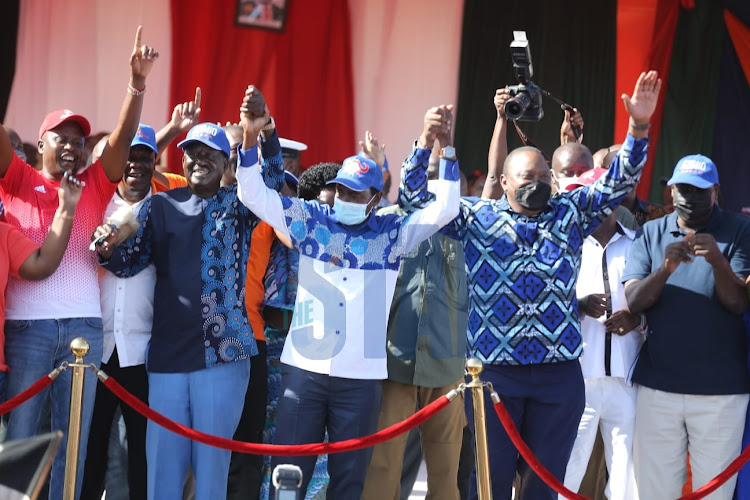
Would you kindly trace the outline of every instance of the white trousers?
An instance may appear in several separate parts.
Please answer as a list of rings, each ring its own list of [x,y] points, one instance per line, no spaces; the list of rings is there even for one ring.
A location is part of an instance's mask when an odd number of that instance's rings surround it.
[[[585,380],[586,405],[578,429],[577,436],[566,471],[564,483],[570,490],[577,491],[585,474],[594,444],[598,429],[601,429],[604,445],[605,458],[609,476],[605,494],[611,500],[639,500],[635,484],[632,454],[633,437],[636,411],[637,388],[628,385],[623,378],[613,377],[605,377]]]
[[[638,391],[634,448],[635,472],[640,497],[644,499],[667,499],[680,497],[682,487],[687,477],[686,456],[690,452],[693,488],[697,489],[707,483],[726,468],[741,453],[741,445],[749,394],[715,396],[669,393],[640,386]],[[732,500],[737,476],[735,475],[715,492],[705,498],[713,500]]]

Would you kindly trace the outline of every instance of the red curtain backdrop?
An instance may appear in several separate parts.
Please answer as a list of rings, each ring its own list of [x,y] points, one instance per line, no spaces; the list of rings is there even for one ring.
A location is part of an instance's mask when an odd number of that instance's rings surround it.
[[[172,42],[171,105],[193,99],[196,86],[200,86],[203,94],[201,121],[221,122],[238,121],[240,105],[246,86],[255,84],[264,94],[281,136],[304,142],[310,146],[301,159],[306,166],[322,161],[338,161],[354,153],[354,109],[348,0],[287,0],[286,28],[282,33],[235,26],[236,0],[171,0]],[[172,148],[169,165],[171,170],[181,171],[181,155]]]
[[[653,167],[661,124],[674,36],[681,7],[690,8],[695,5],[689,0],[659,0],[650,7],[640,0],[629,0],[618,2],[618,29],[617,96],[624,92],[630,95],[635,79],[640,72],[650,69],[657,70],[662,80],[662,89],[656,109],[651,121],[649,154],[637,192],[638,196],[643,199],[648,199],[652,181]],[[628,120],[622,104],[618,103],[616,111],[615,139],[618,143],[625,134]],[[638,47],[632,51],[627,47]],[[642,13],[644,17],[639,16],[638,11]]]
[[[724,11],[724,19],[736,53],[739,60],[748,83],[750,86],[750,29],[742,23],[739,19],[726,9]]]

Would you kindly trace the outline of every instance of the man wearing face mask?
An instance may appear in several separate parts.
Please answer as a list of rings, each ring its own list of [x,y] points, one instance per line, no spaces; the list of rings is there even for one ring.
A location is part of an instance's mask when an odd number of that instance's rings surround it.
[[[499,200],[469,198],[461,200],[459,216],[443,230],[463,242],[470,294],[467,340],[469,356],[478,358],[485,363],[483,379],[493,383],[532,451],[558,479],[563,480],[584,405],[584,384],[578,359],[583,349],[576,296],[576,282],[580,267],[582,242],[611,212],[638,181],[645,160],[649,122],[655,107],[661,83],[655,71],[640,75],[631,98],[623,94],[623,100],[630,117],[630,126],[623,148],[609,171],[593,184],[574,191],[551,197],[551,172],[540,152],[536,148],[525,147],[514,150],[506,158],[500,180],[504,194]],[[517,468],[522,480],[515,499],[557,499],[557,494],[543,483],[524,461],[518,459],[518,453],[498,420],[487,418],[492,492],[495,498],[509,498]],[[493,414],[492,402],[487,397],[485,412]],[[477,498],[475,483],[472,479],[470,498]]]
[[[318,202],[280,196],[263,185],[257,168],[249,168],[242,150],[237,174],[242,202],[252,211],[288,238],[299,252],[299,277],[294,312],[282,355],[282,378],[277,413],[276,445],[322,442],[326,428],[332,442],[369,435],[375,431],[381,403],[382,382],[387,376],[386,331],[401,258],[457,215],[460,189],[458,163],[452,155],[441,162],[440,177],[431,188],[436,194],[432,203],[405,216],[371,214],[379,201],[383,185],[382,171],[373,160],[360,155],[347,158],[331,183],[337,187],[333,209]],[[330,455],[328,466],[330,481],[327,491],[328,498],[361,498],[371,453],[370,449]],[[402,181],[419,194],[427,191],[426,167],[437,133],[449,129],[450,119],[449,106],[440,106],[427,112],[435,117],[435,123],[426,118],[422,134],[404,165]],[[298,464],[303,470],[302,492],[306,490],[315,461],[314,457],[273,457],[272,468],[279,463]]]
[[[669,183],[676,213],[646,223],[631,248],[623,278],[628,306],[633,313],[644,313],[648,321],[648,336],[641,350],[632,378],[639,385],[634,442],[635,476],[641,498],[677,498],[686,476],[685,456],[689,450],[694,487],[700,487],[726,468],[739,453],[750,389],[750,377],[746,369],[747,347],[741,314],[749,306],[744,284],[750,270],[750,223],[739,216],[721,210],[716,204],[719,182],[716,165],[704,155],[690,155],[678,161]],[[731,500],[736,480],[735,475],[711,497]]]

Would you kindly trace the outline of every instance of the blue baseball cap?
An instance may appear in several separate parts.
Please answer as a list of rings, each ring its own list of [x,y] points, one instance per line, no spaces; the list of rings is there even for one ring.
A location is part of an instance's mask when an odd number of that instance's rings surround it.
[[[373,188],[380,192],[383,188],[383,175],[381,170],[374,161],[361,155],[348,157],[343,163],[336,177],[327,183],[328,185],[336,183],[341,184],[354,191],[362,192],[368,189]]]
[[[141,145],[146,146],[158,155],[158,149],[156,144],[155,133],[154,129],[150,126],[140,123],[138,129],[131,143],[130,147]]]
[[[230,157],[230,144],[223,129],[215,124],[208,122],[204,122],[192,127],[188,133],[186,138],[176,146],[184,150],[185,146],[197,142],[204,144],[215,150],[221,151]]]
[[[719,183],[718,172],[716,166],[711,159],[703,155],[696,154],[687,156],[680,159],[675,167],[673,174],[666,185],[683,184],[688,184],[704,190]]]

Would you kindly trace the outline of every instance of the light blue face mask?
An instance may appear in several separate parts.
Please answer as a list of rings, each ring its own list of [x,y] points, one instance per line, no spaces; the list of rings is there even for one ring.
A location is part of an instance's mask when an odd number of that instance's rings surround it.
[[[367,207],[374,197],[374,195],[367,203],[363,204],[344,201],[337,197],[335,197],[333,209],[335,219],[342,224],[347,225],[356,225],[362,223],[368,216]]]

